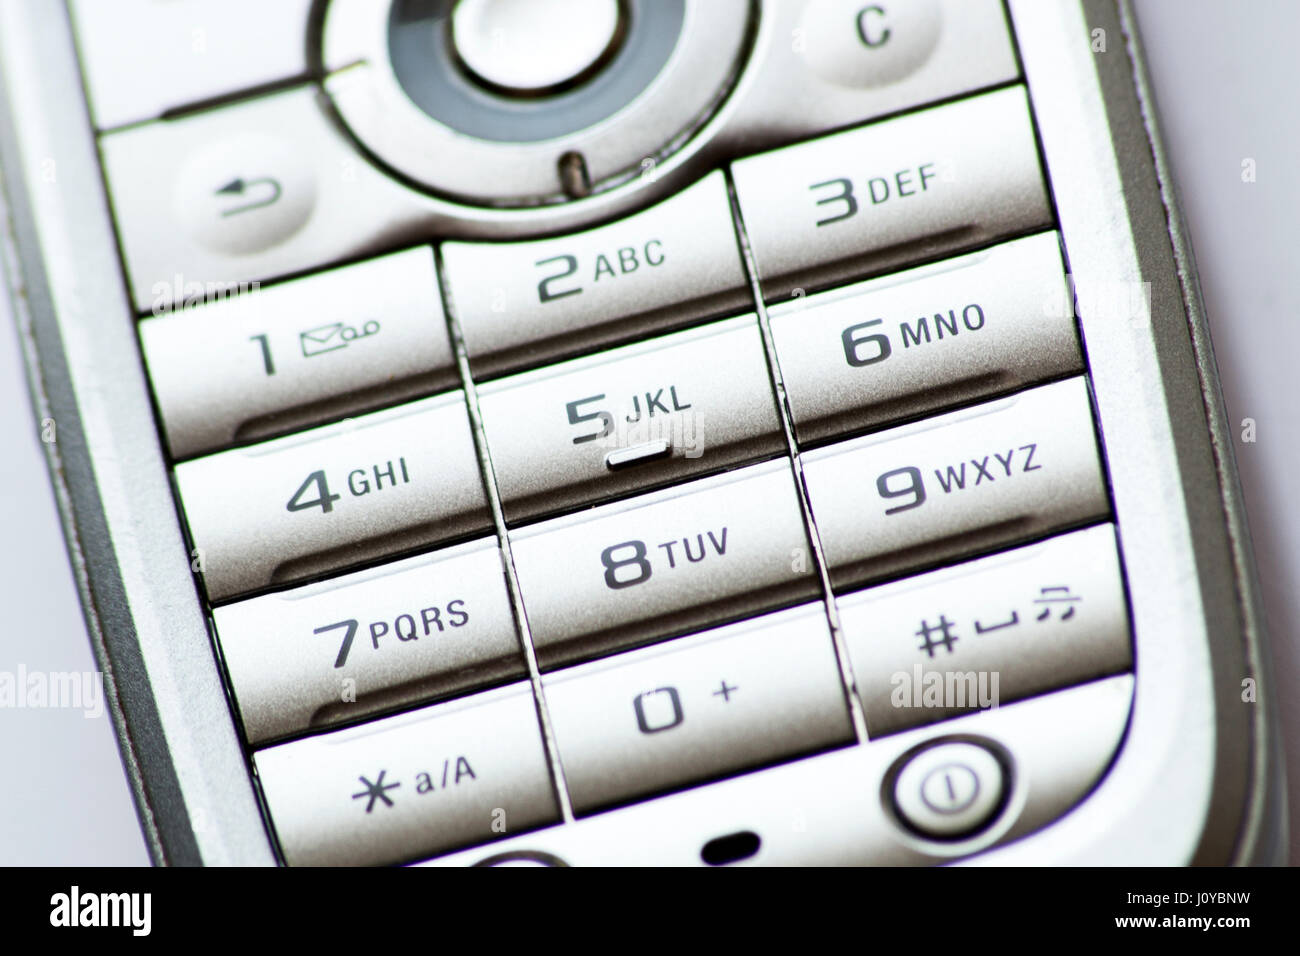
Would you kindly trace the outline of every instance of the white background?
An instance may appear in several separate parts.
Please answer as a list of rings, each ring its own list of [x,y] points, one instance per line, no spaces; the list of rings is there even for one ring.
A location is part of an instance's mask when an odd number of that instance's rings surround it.
[[[1300,628],[1300,513],[1295,506],[1300,487],[1300,316],[1291,297],[1300,268],[1300,201],[1293,160],[1300,155],[1300,125],[1295,122],[1300,75],[1293,43],[1300,34],[1300,4],[1283,0],[1256,0],[1228,5],[1217,0],[1136,0],[1168,149],[1195,246],[1230,418],[1237,426],[1248,416],[1256,421],[1258,441],[1236,446],[1274,648],[1276,683],[1291,767],[1292,863],[1300,863]],[[0,710],[0,757],[6,766],[0,793],[0,864],[143,864],[147,861],[108,717],[92,720],[69,710]],[[63,543],[7,306],[0,295],[0,520],[0,670],[84,671],[94,669]],[[1242,183],[1242,160],[1255,160],[1256,182]]]

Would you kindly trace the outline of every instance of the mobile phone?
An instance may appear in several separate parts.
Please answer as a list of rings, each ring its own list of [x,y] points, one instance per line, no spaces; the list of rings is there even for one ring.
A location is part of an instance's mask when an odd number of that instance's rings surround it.
[[[550,865],[629,864],[1242,863],[1280,860],[1285,822],[1265,642],[1232,453],[1192,262],[1157,135],[1131,13],[1125,3],[1010,0],[337,0],[264,4],[77,0],[0,6],[0,131],[9,290],[28,350],[35,405],[58,432],[47,448],[74,565],[149,849],[157,863]]]

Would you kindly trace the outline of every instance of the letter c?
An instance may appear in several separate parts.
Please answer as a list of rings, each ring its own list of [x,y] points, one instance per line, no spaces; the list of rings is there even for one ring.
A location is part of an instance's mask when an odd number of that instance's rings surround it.
[[[880,6],[873,4],[860,9],[856,19],[857,31],[862,43],[869,48],[877,48],[886,44],[891,36],[891,30],[887,25],[877,34],[873,36],[868,25],[868,19],[873,16],[877,19],[883,21],[886,14],[885,10]]]

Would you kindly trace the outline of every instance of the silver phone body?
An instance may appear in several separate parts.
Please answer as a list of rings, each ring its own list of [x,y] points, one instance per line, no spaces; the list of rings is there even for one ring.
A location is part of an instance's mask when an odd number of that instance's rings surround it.
[[[1150,300],[1128,324],[1081,321],[1100,425],[1105,432],[1114,514],[1123,534],[1135,657],[1133,703],[1113,765],[1085,800],[1057,820],[1014,839],[994,833],[947,854],[1004,864],[1210,864],[1278,862],[1285,848],[1278,738],[1267,691],[1267,648],[1231,443],[1193,263],[1160,144],[1131,11],[1125,3],[1010,0],[1008,7],[1082,316],[1116,280],[1149,284]],[[274,864],[276,854],[196,589],[146,381],[67,11],[62,4],[9,2],[0,7],[0,166],[4,174],[6,270],[39,416],[59,422],[59,441],[46,447],[93,647],[106,677],[118,738],[150,853],[165,864]],[[517,849],[553,854],[569,861],[698,865],[701,839],[746,827],[763,833],[765,860],[790,864],[857,863],[851,824],[859,794],[833,777],[858,772],[845,762],[810,775],[761,773],[451,855],[450,862],[469,862]],[[461,237],[497,237],[506,225],[467,214],[455,227]],[[1085,39],[1100,28],[1110,40],[1099,56]],[[664,170],[662,192],[676,188],[676,170]],[[1244,702],[1243,687],[1253,680],[1259,703]],[[755,44],[783,42],[759,27]]]

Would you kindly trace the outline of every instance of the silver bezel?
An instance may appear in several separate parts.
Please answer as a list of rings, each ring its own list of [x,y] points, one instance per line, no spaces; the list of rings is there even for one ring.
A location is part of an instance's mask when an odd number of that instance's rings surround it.
[[[1249,541],[1227,425],[1190,254],[1152,117],[1151,99],[1128,5],[1108,0],[1061,3],[1009,0],[1075,288],[1128,578],[1137,657],[1135,702],[1127,739],[1108,775],[1078,809],[1040,831],[975,858],[975,862],[1184,864],[1276,861],[1285,848],[1280,763],[1267,684],[1267,659]],[[33,2],[0,4],[0,158],[9,213],[0,240],[39,415],[57,418],[60,442],[46,447],[95,651],[104,670],[118,736],[151,855],[158,863],[273,863],[274,855],[219,671],[174,503],[145,378],[64,5]],[[1120,315],[1105,306],[1112,283],[1150,283],[1151,299]],[[767,799],[796,805],[801,793],[791,786]],[[1242,702],[1242,680],[1255,679],[1258,703]],[[687,793],[673,800],[678,813],[692,812]],[[1104,31],[1105,52],[1092,51],[1095,30]],[[569,825],[577,843],[583,823]]]
[[[216,659],[177,513],[144,371],[65,5],[36,2],[0,4],[0,163],[9,214],[0,233],[11,299],[27,357],[35,407],[57,421],[59,441],[45,446],[92,643],[101,670],[128,779],[133,789],[148,851],[157,864],[271,864],[275,860]]]

